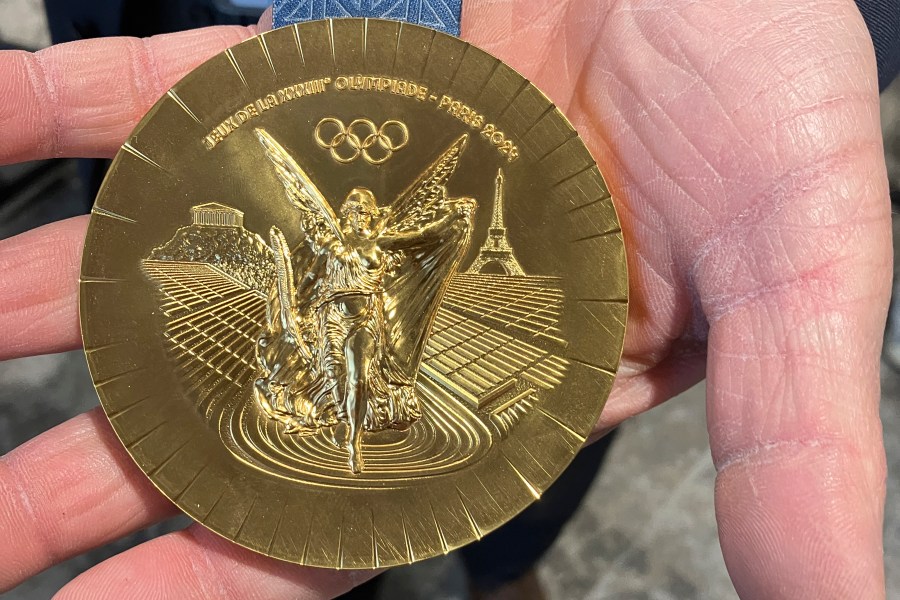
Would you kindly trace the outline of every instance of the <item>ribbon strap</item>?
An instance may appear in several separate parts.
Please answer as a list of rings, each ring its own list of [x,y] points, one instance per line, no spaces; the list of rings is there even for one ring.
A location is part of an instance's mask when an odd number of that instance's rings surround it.
[[[404,21],[429,27],[459,37],[462,0],[275,0],[273,8],[273,25],[277,28],[303,21],[328,18],[355,17],[370,17]]]

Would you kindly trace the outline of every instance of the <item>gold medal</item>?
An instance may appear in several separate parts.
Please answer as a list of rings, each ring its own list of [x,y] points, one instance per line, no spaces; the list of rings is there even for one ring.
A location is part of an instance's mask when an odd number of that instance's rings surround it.
[[[501,61],[455,38],[426,28],[389,21],[350,19],[311,22],[268,32],[220,54],[187,76],[154,106],[117,155],[93,211],[82,265],[81,318],[87,360],[103,406],[129,454],[162,492],[191,517],[240,545],[294,563],[331,568],[384,568],[428,558],[481,538],[535,501],[569,463],[595,424],[614,380],[623,341],[628,302],[624,243],[615,210],[597,166],[570,124],[542,93]]]

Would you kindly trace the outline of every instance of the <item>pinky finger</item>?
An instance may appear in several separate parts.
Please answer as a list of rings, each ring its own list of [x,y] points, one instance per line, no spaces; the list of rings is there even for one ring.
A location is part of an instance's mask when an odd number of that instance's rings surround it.
[[[264,600],[332,598],[349,590],[375,575],[378,571],[341,571],[304,567],[268,558],[236,545],[195,524],[185,530],[160,537],[109,559],[84,573],[68,584],[55,596],[54,600],[113,600],[147,598],[176,598],[183,600],[218,598],[224,600]]]

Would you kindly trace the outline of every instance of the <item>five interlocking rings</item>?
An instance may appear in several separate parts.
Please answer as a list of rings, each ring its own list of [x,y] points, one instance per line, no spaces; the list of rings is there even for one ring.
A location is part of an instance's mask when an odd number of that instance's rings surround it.
[[[314,133],[317,144],[324,149],[328,149],[335,161],[344,164],[350,163],[361,157],[372,165],[382,164],[392,157],[394,153],[406,146],[409,140],[409,131],[405,124],[396,120],[388,120],[378,127],[371,120],[363,118],[354,119],[347,127],[341,120],[331,117],[326,117],[319,122]]]

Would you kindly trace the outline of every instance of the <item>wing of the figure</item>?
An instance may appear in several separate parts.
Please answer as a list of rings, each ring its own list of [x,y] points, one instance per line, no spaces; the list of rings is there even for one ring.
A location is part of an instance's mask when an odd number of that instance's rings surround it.
[[[437,215],[447,202],[446,184],[455,172],[461,155],[468,141],[468,134],[464,134],[446,149],[415,181],[407,190],[402,193],[392,209],[388,223],[384,229],[388,232],[404,232],[417,229],[435,220]]]
[[[295,340],[299,340],[300,334],[292,312],[295,295],[294,279],[290,249],[282,232],[276,227],[272,227],[270,231],[270,239],[274,256],[279,317],[282,330],[291,334]]]
[[[284,187],[287,196],[294,206],[300,210],[302,215],[302,221],[312,223],[320,228],[324,227],[327,235],[343,242],[342,234],[335,215],[327,201],[306,173],[282,146],[265,130],[257,128],[255,132],[269,159],[273,163],[278,177]],[[311,243],[315,243],[316,232],[306,231]]]
[[[398,264],[385,279],[385,314],[389,316],[390,341],[386,357],[389,361],[393,376],[399,380],[412,381],[418,369],[431,326],[450,278],[456,271],[468,247],[471,236],[469,227],[449,227],[438,235],[425,238],[413,248],[400,252]],[[458,139],[429,165],[423,173],[395,204],[385,230],[385,234],[415,232],[439,220],[453,209],[445,186],[456,169],[468,138],[464,135]]]

